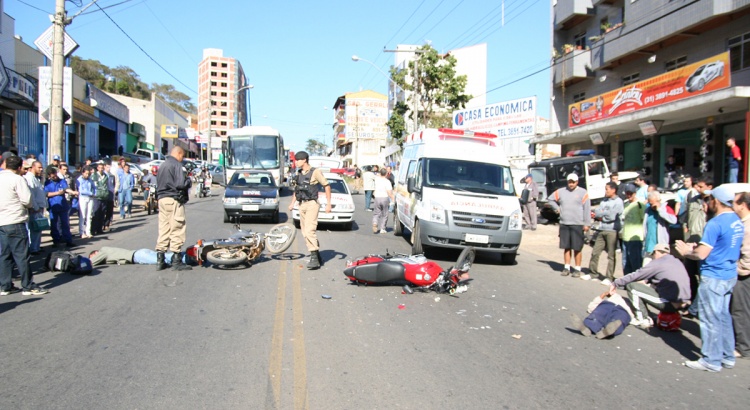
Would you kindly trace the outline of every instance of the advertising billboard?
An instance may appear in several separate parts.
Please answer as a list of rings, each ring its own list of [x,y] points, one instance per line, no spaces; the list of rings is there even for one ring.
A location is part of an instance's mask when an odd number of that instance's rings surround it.
[[[731,83],[730,78],[729,51],[715,56],[621,88],[569,105],[569,127],[574,127],[636,111],[657,106],[729,87]]]
[[[486,105],[481,107],[453,111],[453,129],[466,129],[479,132],[490,132],[501,138],[508,137],[526,137],[535,135],[536,113],[536,96]]]

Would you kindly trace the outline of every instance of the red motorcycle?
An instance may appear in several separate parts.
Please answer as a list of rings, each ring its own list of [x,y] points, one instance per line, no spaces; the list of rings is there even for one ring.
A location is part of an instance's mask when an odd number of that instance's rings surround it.
[[[463,249],[454,266],[444,270],[436,263],[428,260],[422,255],[389,254],[364,256],[348,261],[344,273],[351,281],[358,284],[373,285],[402,285],[405,292],[411,294],[414,289],[425,291],[431,290],[440,293],[457,294],[467,290],[468,286],[465,282],[468,278],[468,274],[475,257],[475,251],[473,247],[468,247]]]

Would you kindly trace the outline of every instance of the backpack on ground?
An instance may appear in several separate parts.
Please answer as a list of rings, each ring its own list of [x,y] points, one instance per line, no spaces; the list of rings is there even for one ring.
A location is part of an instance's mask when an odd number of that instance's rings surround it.
[[[76,274],[89,274],[94,270],[90,259],[65,251],[54,251],[48,255],[44,266],[49,270],[55,272],[66,272]]]

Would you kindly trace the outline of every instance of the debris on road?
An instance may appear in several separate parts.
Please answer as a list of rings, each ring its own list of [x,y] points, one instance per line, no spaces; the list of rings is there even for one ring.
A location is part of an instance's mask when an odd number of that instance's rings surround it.
[[[324,294],[320,296],[324,299],[332,299],[332,297],[333,296]]]
[[[512,337],[516,339],[521,339],[522,337],[522,335],[518,334],[513,334]]]

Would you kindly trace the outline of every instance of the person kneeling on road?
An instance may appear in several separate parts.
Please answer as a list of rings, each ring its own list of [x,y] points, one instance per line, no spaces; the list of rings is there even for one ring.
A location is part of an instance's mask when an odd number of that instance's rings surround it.
[[[132,250],[114,247],[102,247],[101,249],[93,251],[89,254],[89,258],[94,266],[104,264],[137,264],[156,265],[158,261],[157,251],[149,249]],[[182,263],[189,265],[196,264],[195,260],[185,253],[182,258]],[[165,264],[171,264],[172,259],[174,252],[165,252],[166,259]]]
[[[653,321],[649,316],[648,304],[663,312],[672,313],[684,308],[691,299],[690,280],[682,262],[670,254],[670,248],[668,244],[660,243],[655,245],[652,255],[653,260],[647,265],[614,281],[609,290],[608,295],[614,294],[617,288],[625,288],[635,309],[635,319],[631,324],[644,328],[652,327]],[[640,282],[645,280],[648,284]]]

